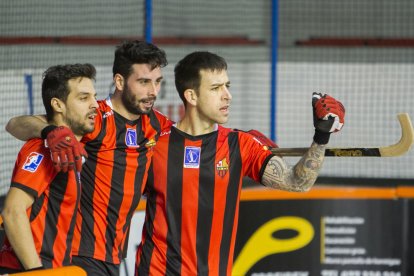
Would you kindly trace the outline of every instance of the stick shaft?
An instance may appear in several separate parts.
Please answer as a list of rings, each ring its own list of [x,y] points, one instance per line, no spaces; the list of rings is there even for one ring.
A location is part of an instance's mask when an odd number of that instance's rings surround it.
[[[332,157],[356,157],[371,156],[375,156],[379,157],[381,156],[379,148],[329,148],[325,150],[325,156]],[[309,148],[275,148],[271,149],[272,153],[279,155],[286,156],[302,156],[307,152]]]
[[[400,140],[396,144],[380,147],[358,147],[336,148],[327,148],[325,151],[325,156],[334,157],[393,157],[402,155],[408,152],[414,142],[414,130],[408,113],[402,113],[398,114],[398,118],[401,128],[401,136]],[[301,156],[305,154],[308,150],[308,148],[274,148],[270,150],[275,154],[283,156]]]

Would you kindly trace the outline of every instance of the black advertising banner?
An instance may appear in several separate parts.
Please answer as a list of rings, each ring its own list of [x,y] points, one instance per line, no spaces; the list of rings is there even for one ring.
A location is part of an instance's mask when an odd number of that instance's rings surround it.
[[[233,270],[233,275],[290,276],[320,275],[325,276],[399,276],[404,275],[405,264],[404,251],[406,251],[404,238],[407,234],[407,226],[404,222],[404,205],[402,200],[384,199],[341,199],[337,200],[323,199],[296,199],[287,200],[241,201],[239,221]]]
[[[405,273],[402,275],[414,275],[414,200],[411,198],[405,198],[401,199],[404,205],[404,211],[405,209],[403,222],[408,226],[403,228],[404,232],[404,237],[407,237],[403,243],[405,255],[404,263]]]

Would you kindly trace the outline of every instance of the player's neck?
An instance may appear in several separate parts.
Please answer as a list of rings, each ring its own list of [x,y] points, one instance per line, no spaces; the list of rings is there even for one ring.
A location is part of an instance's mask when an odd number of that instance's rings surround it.
[[[217,124],[213,122],[207,122],[199,119],[198,117],[185,115],[182,120],[176,123],[176,128],[188,134],[193,136],[197,136],[207,134],[212,132],[216,130],[217,128]]]

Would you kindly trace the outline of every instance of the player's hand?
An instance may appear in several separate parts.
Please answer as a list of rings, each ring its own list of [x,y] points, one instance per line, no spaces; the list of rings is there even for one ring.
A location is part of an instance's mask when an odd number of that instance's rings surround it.
[[[246,132],[252,135],[261,143],[269,148],[276,148],[278,147],[275,142],[274,142],[262,133],[260,131],[252,129]]]
[[[315,130],[314,141],[319,144],[327,144],[331,133],[339,131],[344,126],[345,109],[341,102],[328,95],[314,92],[312,96],[313,118]]]
[[[87,157],[87,154],[82,144],[76,138],[73,133],[68,127],[62,126],[57,127],[55,126],[49,126],[42,130],[42,138],[46,139],[47,146],[48,146],[51,152],[52,159],[55,169],[59,172],[66,172],[73,169],[75,167],[79,173],[82,169],[82,156]]]

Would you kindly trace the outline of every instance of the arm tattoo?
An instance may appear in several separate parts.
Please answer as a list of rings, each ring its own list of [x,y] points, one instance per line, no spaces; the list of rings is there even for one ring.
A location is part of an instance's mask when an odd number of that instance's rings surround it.
[[[317,178],[323,162],[326,145],[319,145],[313,142],[309,149],[298,162],[297,164],[291,167],[280,157],[276,156],[272,157],[267,164],[262,179],[262,184],[276,189],[299,192],[308,191],[314,184]]]

